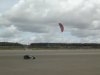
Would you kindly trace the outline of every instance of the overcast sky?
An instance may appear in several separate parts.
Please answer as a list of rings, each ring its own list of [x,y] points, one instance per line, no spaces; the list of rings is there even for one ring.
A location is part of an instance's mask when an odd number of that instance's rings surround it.
[[[0,0],[0,41],[3,42],[1,41],[7,42],[5,41],[14,42],[18,42],[27,44],[32,43],[50,42],[57,43],[96,43],[100,43],[100,0]],[[61,32],[58,23],[60,22],[64,25],[64,29],[65,29],[63,33]]]

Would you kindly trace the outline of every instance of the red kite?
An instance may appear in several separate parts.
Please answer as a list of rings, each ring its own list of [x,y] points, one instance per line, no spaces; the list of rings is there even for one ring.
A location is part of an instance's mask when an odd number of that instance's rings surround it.
[[[64,31],[64,27],[62,23],[59,23],[59,25],[62,33]]]

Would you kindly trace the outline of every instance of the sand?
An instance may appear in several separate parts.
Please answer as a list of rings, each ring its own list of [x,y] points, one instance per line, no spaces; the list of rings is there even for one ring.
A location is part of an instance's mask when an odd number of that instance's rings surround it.
[[[20,51],[15,51],[17,50],[13,51],[8,50],[4,51],[0,51],[0,75],[100,75],[100,50],[80,50],[82,51],[78,50],[74,51],[75,50],[58,50],[60,51],[55,50],[49,51],[51,50],[45,51],[47,50],[33,51],[22,51],[24,50]],[[24,60],[22,56],[26,54],[33,55],[37,58],[35,60],[29,59],[31,60]]]

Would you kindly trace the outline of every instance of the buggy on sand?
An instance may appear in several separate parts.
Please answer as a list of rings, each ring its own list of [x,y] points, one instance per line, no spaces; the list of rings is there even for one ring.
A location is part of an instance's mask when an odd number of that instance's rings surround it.
[[[24,55],[24,59],[26,60],[31,59],[36,59],[36,57],[28,55]]]

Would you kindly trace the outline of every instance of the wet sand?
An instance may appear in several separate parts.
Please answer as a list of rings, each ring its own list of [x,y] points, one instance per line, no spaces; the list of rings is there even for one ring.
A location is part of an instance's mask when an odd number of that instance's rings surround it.
[[[62,50],[58,50],[60,51],[55,50],[49,51],[51,50],[47,51],[45,50],[42,50],[38,51],[0,51],[0,75],[100,75],[100,50],[75,50],[77,51],[71,50],[66,50],[68,51]],[[36,58],[35,60],[29,59],[31,60],[24,60],[23,57],[24,54],[34,55]]]

